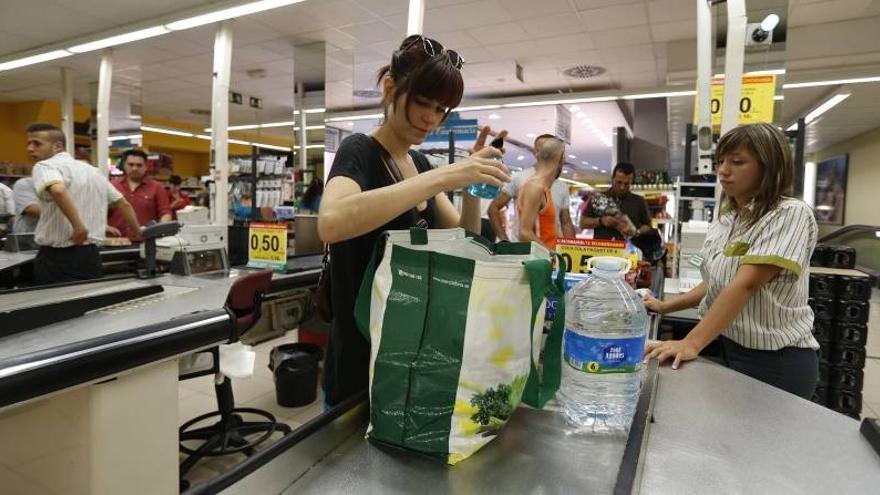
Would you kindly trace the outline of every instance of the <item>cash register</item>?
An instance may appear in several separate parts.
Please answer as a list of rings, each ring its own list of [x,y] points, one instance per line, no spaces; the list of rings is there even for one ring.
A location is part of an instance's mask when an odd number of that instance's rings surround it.
[[[229,271],[226,237],[227,233],[226,226],[209,224],[207,208],[189,206],[177,212],[178,221],[181,225],[179,232],[175,235],[156,239],[156,259],[158,263],[166,265],[171,273],[179,275],[194,275]]]

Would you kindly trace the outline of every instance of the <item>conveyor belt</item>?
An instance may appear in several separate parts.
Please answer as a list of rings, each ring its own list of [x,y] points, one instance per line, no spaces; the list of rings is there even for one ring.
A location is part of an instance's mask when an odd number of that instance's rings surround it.
[[[129,281],[104,281],[90,282],[51,288],[23,290],[4,294],[0,303],[0,337],[79,317],[90,311],[149,295],[163,292],[163,286],[131,280]]]

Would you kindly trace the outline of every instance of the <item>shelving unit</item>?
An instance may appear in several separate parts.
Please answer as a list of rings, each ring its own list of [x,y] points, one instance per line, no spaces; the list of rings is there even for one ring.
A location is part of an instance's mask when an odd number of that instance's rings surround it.
[[[692,219],[692,209],[691,202],[697,200],[703,201],[707,205],[714,205],[717,184],[713,182],[678,182],[675,186],[675,190],[673,199],[674,205],[674,216],[672,220],[672,230],[670,239],[675,245],[675,250],[669,265],[672,269],[672,278],[679,278],[679,262],[681,247],[681,224]]]

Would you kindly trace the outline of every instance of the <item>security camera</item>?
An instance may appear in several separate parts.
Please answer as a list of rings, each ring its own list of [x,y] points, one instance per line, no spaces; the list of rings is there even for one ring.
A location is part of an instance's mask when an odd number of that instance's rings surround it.
[[[765,30],[760,23],[751,23],[747,25],[746,32],[746,45],[768,45],[772,44],[772,30]]]
[[[747,25],[746,42],[749,45],[771,44],[773,38],[772,34],[774,29],[780,23],[780,18],[777,14],[771,13],[766,16],[760,23],[751,23]]]

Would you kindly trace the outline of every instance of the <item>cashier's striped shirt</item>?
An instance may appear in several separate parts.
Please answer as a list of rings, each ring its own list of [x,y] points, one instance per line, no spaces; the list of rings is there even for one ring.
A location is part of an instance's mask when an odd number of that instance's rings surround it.
[[[702,258],[701,274],[707,288],[707,294],[699,308],[701,316],[707,311],[723,288],[731,282],[740,266],[746,264],[769,264],[782,268],[780,274],[761,288],[750,300],[731,325],[722,334],[744,347],[760,350],[776,350],[786,347],[794,347],[818,349],[819,345],[812,335],[813,313],[808,303],[809,261],[817,240],[817,227],[812,210],[802,201],[785,197],[776,207],[748,229],[735,212],[722,213],[710,226],[701,254]]]
[[[123,199],[121,193],[94,167],[87,163],[76,160],[66,152],[60,152],[52,157],[37,163],[33,169],[32,174],[36,194],[40,201],[41,213],[35,232],[35,241],[38,245],[59,248],[68,247],[73,245],[70,239],[73,234],[73,227],[55,202],[47,189],[54,184],[60,183],[65,185],[82,221],[89,233],[89,244],[103,241],[106,229],[108,205]]]

